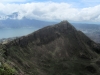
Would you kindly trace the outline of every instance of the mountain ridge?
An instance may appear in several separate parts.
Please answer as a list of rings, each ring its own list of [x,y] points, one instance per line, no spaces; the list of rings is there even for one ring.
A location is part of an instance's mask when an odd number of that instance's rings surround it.
[[[26,36],[24,36],[8,43],[4,45],[3,46],[4,54],[4,58],[14,63],[13,66],[17,71],[19,75],[85,75],[100,75],[99,68],[98,64],[95,63],[99,62],[100,45],[96,43],[90,39],[83,33],[81,31],[77,31],[68,21],[63,21],[59,23],[54,25],[45,27],[41,29]]]

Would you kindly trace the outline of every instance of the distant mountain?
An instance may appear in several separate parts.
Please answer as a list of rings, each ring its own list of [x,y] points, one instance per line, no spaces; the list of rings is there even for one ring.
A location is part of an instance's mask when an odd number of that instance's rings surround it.
[[[0,50],[2,50],[2,57],[5,59],[2,59],[4,64],[8,65],[13,68],[18,75],[100,75],[100,45],[94,42],[90,39],[84,34],[80,31],[77,31],[70,23],[66,21],[63,21],[59,23],[51,26],[48,26],[38,30],[39,31],[33,32],[33,33],[23,37],[21,37],[10,42],[4,45],[0,45]]]
[[[6,19],[6,20],[0,20],[0,28],[23,28],[24,27],[28,28],[28,27],[41,28],[48,25],[52,25],[52,24],[55,24],[56,22],[47,22],[47,21],[40,21],[40,20],[35,20],[35,19],[27,19],[27,18],[24,18],[19,20],[18,19]],[[10,17],[14,17],[15,16],[9,15]],[[16,16],[16,15],[15,15]]]
[[[84,33],[90,38],[95,41],[95,42],[100,43],[100,25],[98,24],[88,24],[76,23],[72,23],[77,29],[78,30],[82,31]]]
[[[0,15],[0,20],[13,19],[18,19],[18,16],[21,15],[17,12],[15,12],[9,15]]]

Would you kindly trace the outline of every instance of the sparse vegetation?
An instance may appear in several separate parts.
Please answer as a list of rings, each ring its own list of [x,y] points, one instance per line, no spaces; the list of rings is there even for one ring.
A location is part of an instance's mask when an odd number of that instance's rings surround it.
[[[5,63],[1,65],[0,68],[0,75],[15,75],[15,71],[16,72],[14,68],[12,68],[7,64]]]

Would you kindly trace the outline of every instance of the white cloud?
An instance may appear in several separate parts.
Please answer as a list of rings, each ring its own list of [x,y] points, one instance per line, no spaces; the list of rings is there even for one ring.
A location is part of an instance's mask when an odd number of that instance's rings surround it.
[[[16,18],[20,19],[24,17],[30,18],[33,19],[34,17],[34,19],[49,20],[64,20],[79,21],[100,21],[100,12],[99,8],[100,10],[100,5],[94,6],[95,7],[80,8],[82,9],[75,8],[70,4],[66,3],[62,3],[48,2],[32,2],[34,3],[19,4],[13,4],[15,3],[11,4],[6,4],[0,3],[0,8],[1,6],[0,10],[0,14],[3,15],[9,15],[15,12],[19,12],[19,16]]]

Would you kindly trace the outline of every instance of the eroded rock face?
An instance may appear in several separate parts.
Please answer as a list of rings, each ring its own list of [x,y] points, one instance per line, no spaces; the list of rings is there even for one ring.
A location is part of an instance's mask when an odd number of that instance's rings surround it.
[[[35,75],[69,75],[67,74],[76,75],[91,75],[89,74],[93,75],[96,73],[98,73],[99,74],[97,70],[93,67],[89,66],[92,62],[95,59],[99,57],[98,52],[99,54],[100,48],[98,44],[97,44],[91,40],[85,35],[81,32],[77,31],[70,23],[66,21],[63,21],[58,24],[50,26],[45,27],[33,33],[28,35],[29,36],[24,36],[8,43],[7,43],[3,49],[5,52],[4,54],[6,58],[7,59],[15,63],[16,65],[14,66],[18,68],[17,69],[20,73],[20,70],[25,73],[23,74]],[[95,46],[93,46],[94,44]],[[98,48],[97,46],[98,45]],[[95,65],[95,62],[94,63]]]

